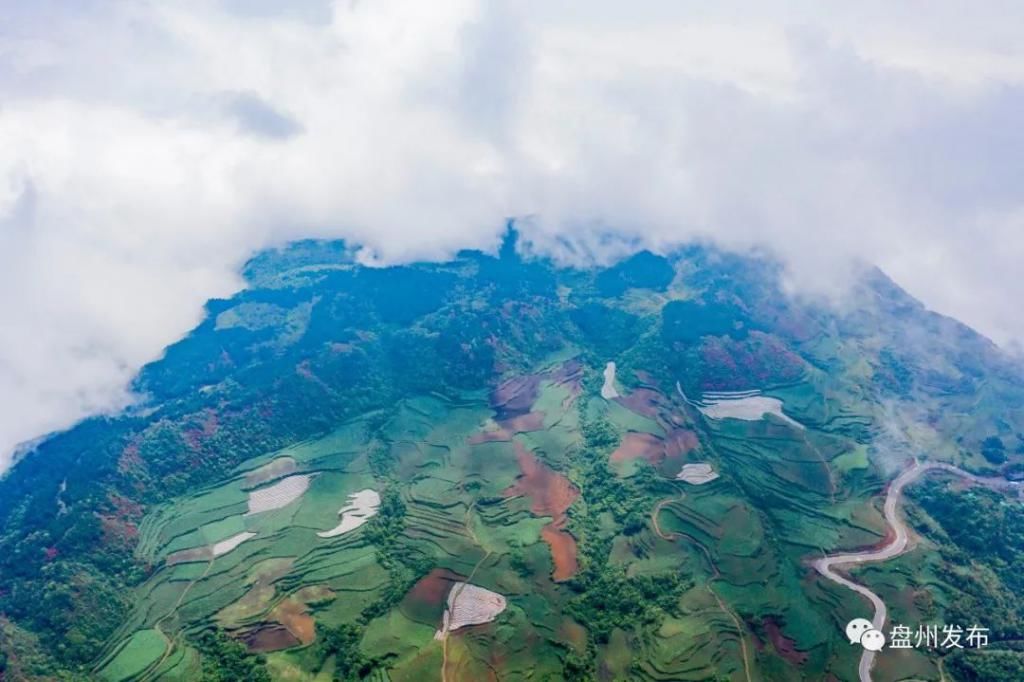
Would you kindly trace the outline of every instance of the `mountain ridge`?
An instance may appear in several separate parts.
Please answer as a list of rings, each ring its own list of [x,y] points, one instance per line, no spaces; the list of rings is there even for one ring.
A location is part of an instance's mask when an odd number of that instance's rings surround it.
[[[736,428],[766,446],[758,454],[808,489],[808,501],[797,506],[811,519],[836,516],[836,495],[851,505],[879,490],[891,468],[914,447],[978,473],[998,473],[1021,463],[1014,438],[1024,430],[1024,394],[1020,364],[964,325],[930,312],[876,268],[861,284],[855,310],[846,315],[784,296],[776,264],[691,246],[665,257],[643,252],[605,268],[576,269],[518,256],[511,231],[496,256],[464,251],[447,263],[371,268],[357,264],[345,243],[308,241],[257,255],[244,266],[248,287],[231,298],[210,300],[202,323],[140,372],[133,386],[148,399],[122,416],[92,418],[45,440],[0,479],[0,568],[9,586],[0,593],[4,647],[14,668],[87,675],[111,637],[137,606],[137,594],[161,569],[140,559],[139,546],[153,512],[231,479],[241,464],[307,442],[318,442],[352,419],[384,420],[365,447],[384,447],[399,462],[389,414],[423,395],[456,406],[510,378],[535,376],[558,385],[544,367],[573,358],[581,367],[580,386],[571,390],[579,409],[561,455],[526,445],[528,452],[583,493],[569,509],[568,533],[579,542],[580,564],[602,563],[587,585],[547,587],[555,609],[588,614],[590,589],[626,589],[614,566],[632,567],[614,548],[646,532],[644,518],[620,509],[613,525],[574,508],[619,508],[604,498],[631,492],[646,500],[673,487],[666,465],[684,455],[649,451],[661,430],[697,433],[694,451],[753,477],[776,476],[721,453],[734,447]],[[673,401],[675,380],[689,393],[754,389],[781,401],[813,434],[784,447],[801,451],[796,464],[772,449],[775,421],[714,421]],[[733,492],[723,493],[773,537],[787,527],[810,533],[807,521],[793,522],[774,484],[755,494],[739,475],[723,471]],[[579,648],[547,635],[563,675],[574,666],[612,665],[611,640]],[[594,402],[596,375],[614,359],[624,396],[619,402]],[[831,640],[801,636],[819,672],[844,659]],[[622,622],[643,632],[647,617],[672,621],[675,605],[656,606],[657,614],[627,615],[604,635],[631,638]],[[772,554],[785,590],[794,589],[801,565],[789,549]],[[405,474],[370,466],[378,485],[394,485],[409,503]],[[410,563],[389,570],[392,577],[426,568],[430,556],[414,545]],[[598,452],[610,462],[595,469],[566,452]],[[542,390],[527,405],[546,414],[567,408],[547,404]],[[689,580],[702,581],[700,569],[679,558]],[[385,544],[396,540],[372,523],[367,526]],[[736,596],[742,617],[758,613]],[[637,450],[656,473],[633,460]],[[447,407],[438,411],[438,424],[447,423]],[[791,546],[813,546],[797,535]],[[884,441],[888,454],[871,448]]]

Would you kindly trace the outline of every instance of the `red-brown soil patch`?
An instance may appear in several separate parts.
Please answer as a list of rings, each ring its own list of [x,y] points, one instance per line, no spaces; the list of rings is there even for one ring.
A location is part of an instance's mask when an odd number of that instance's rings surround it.
[[[620,446],[611,454],[610,461],[616,463],[642,458],[653,464],[659,463],[665,456],[665,442],[660,438],[652,434],[637,432],[629,432],[624,436]]]
[[[522,474],[510,488],[505,491],[505,496],[524,495],[531,499],[531,512],[539,516],[561,517],[578,496],[579,492],[566,477],[555,471],[539,460],[520,443],[515,441],[514,448]]]
[[[258,629],[244,633],[240,638],[251,652],[263,653],[281,650],[296,646],[301,643],[283,626],[278,624],[264,625]]]
[[[414,585],[407,594],[406,599],[434,605],[443,605],[453,584],[464,580],[466,577],[444,568],[434,568]]]
[[[278,604],[270,613],[270,618],[286,628],[289,633],[304,646],[313,642],[316,638],[315,621],[309,613],[309,605],[331,600],[335,597],[335,592],[325,585],[314,585],[303,588]]]
[[[544,412],[528,412],[498,422],[498,428],[492,430],[479,432],[471,436],[468,440],[470,445],[491,442],[506,442],[512,440],[513,434],[543,430],[545,416]]]
[[[665,443],[665,449],[668,457],[676,457],[687,453],[699,447],[699,439],[694,431],[686,429],[674,429],[669,433]]]
[[[538,396],[538,391],[541,380],[540,375],[522,375],[507,380],[492,391],[490,398],[491,404],[495,409],[499,421],[528,413]]]
[[[577,546],[575,538],[568,532],[561,528],[564,523],[564,517],[558,522],[553,522],[546,525],[542,528],[541,537],[550,546],[554,568],[551,578],[556,581],[566,580],[574,576],[578,569],[577,552]]]
[[[582,378],[583,364],[578,360],[574,358],[564,362],[556,369],[551,374],[551,379],[556,383],[570,382]]]
[[[303,645],[312,643],[315,639],[315,621],[308,613],[307,605],[298,599],[289,598],[283,601],[275,607],[271,613],[271,617],[286,628]]]
[[[405,596],[399,606],[404,615],[412,620],[433,626],[440,623],[448,594],[454,583],[465,580],[465,576],[443,568],[434,568],[414,585]]]
[[[808,654],[797,649],[795,645],[795,641],[787,637],[782,633],[780,625],[772,616],[763,618],[763,623],[765,631],[775,650],[784,660],[796,666],[801,666],[807,662]]]
[[[543,430],[545,415],[543,412],[532,411],[524,414],[513,417],[500,423],[503,428],[512,433],[519,433]]]
[[[531,513],[540,516],[551,516],[554,520],[542,528],[542,539],[549,544],[555,568],[553,574],[554,580],[563,580],[573,576],[578,569],[576,541],[572,535],[563,529],[565,522],[565,513],[580,493],[566,477],[552,469],[539,460],[516,441],[514,447],[522,475],[504,492],[506,496],[522,495],[531,498]]]
[[[551,381],[557,385],[565,386],[568,390],[569,394],[562,402],[562,407],[567,408],[577,399],[582,392],[583,365],[575,359],[571,359],[563,364],[551,374]]]
[[[631,411],[642,416],[655,419],[659,416],[661,406],[664,401],[664,397],[658,392],[650,389],[642,388],[638,388],[627,395],[617,398],[618,402]]]
[[[509,442],[512,438],[512,434],[503,428],[499,428],[491,431],[482,431],[472,435],[467,440],[468,444],[473,445],[491,442]]]

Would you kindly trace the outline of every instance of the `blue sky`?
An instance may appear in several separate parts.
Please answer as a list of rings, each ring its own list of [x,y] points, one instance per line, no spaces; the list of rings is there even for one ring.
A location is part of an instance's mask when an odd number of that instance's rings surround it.
[[[559,256],[614,257],[596,236],[611,233],[658,249],[701,238],[738,250],[769,248],[786,263],[794,292],[839,297],[856,263],[876,263],[929,306],[970,323],[1009,348],[1024,339],[1017,271],[1024,260],[1024,170],[1022,5],[1009,2],[824,3],[815,2],[697,3],[665,1],[572,3],[452,1],[150,2],[0,2],[0,277],[0,449],[131,400],[124,387],[136,369],[196,323],[204,300],[238,289],[237,267],[254,250],[298,237],[343,237],[365,245],[368,262],[443,257],[462,247],[493,247],[508,216],[528,217],[527,237]]]

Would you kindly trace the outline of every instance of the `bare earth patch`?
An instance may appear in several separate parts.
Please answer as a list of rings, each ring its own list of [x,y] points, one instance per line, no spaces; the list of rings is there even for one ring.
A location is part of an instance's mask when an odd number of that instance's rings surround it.
[[[349,495],[349,504],[339,510],[340,522],[334,529],[316,533],[320,538],[329,538],[338,536],[359,528],[378,512],[381,503],[381,499],[378,493],[371,489],[365,489]]]
[[[699,439],[694,431],[687,429],[676,428],[672,430],[668,435],[665,445],[666,449],[666,453],[669,458],[677,457],[685,454],[699,447]]]
[[[425,576],[415,583],[403,599],[399,607],[404,614],[413,621],[435,625],[443,615],[447,596],[454,585],[465,580],[465,576],[459,574],[443,568],[434,568]]]
[[[328,589],[326,595],[317,594],[316,598],[312,599],[313,594],[304,594],[305,591],[312,588],[304,588],[304,589],[279,603],[270,613],[270,617],[285,627],[289,633],[303,645],[311,644],[316,638],[315,627],[315,621],[309,613],[307,599],[312,602],[333,598],[334,593]]]
[[[660,392],[647,388],[637,388],[628,395],[619,397],[618,402],[631,411],[642,416],[655,420],[659,417],[664,398]]]
[[[254,490],[249,493],[247,515],[283,508],[300,498],[307,491],[312,476],[307,474],[288,477],[264,488]]]
[[[544,426],[545,412],[532,411],[500,421],[492,423],[490,427],[469,437],[468,443],[472,445],[489,442],[509,442],[516,433],[524,433],[543,430]]]
[[[467,626],[492,622],[507,606],[507,602],[504,596],[481,587],[468,583],[460,582],[454,584],[448,596],[447,608],[443,617],[442,627],[435,634],[435,639],[443,639],[446,634]]]
[[[550,545],[554,566],[553,579],[557,581],[571,578],[578,569],[576,538],[563,529],[566,522],[565,513],[580,493],[566,477],[548,467],[517,442],[513,445],[522,474],[511,487],[503,493],[507,496],[523,495],[531,499],[531,513],[540,516],[551,516],[554,520],[542,528],[542,539]]]
[[[519,433],[543,430],[545,415],[543,412],[533,411],[525,414],[519,415],[499,423],[503,428],[512,433]]]
[[[616,463],[641,458],[653,464],[658,464],[666,455],[665,442],[660,438],[652,434],[639,432],[628,432],[624,436],[620,445],[611,455],[610,461]]]
[[[524,375],[511,378],[499,385],[491,394],[491,404],[496,411],[498,421],[528,413],[538,396],[538,392],[542,377],[538,375]]]
[[[479,432],[474,434],[467,439],[467,444],[474,445],[491,442],[509,442],[512,438],[512,434],[503,428],[498,428],[493,430]]]
[[[549,545],[554,565],[552,578],[555,582],[566,580],[574,576],[578,570],[577,545],[574,536],[564,529],[565,517],[545,525],[541,531],[541,537]]]
[[[240,638],[250,652],[264,653],[286,649],[299,645],[299,640],[290,633],[284,626],[277,624],[263,625],[257,629],[246,632]]]
[[[583,366],[577,359],[572,359],[567,361],[557,368],[551,375],[551,380],[557,385],[566,387],[570,393],[562,400],[562,408],[567,409],[577,399],[582,392]]]
[[[702,485],[717,479],[719,476],[708,463],[688,463],[683,466],[681,472],[675,477],[679,480],[695,485]]]

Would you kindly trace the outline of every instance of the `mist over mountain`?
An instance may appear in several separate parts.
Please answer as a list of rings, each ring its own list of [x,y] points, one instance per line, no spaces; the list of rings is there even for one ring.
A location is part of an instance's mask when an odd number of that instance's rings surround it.
[[[1020,6],[1015,3],[864,3],[827,10],[813,3],[717,3],[712,9],[659,0],[632,12],[613,2],[590,2],[585,14],[546,3],[456,0],[443,2],[187,2],[133,5],[107,0],[73,3],[6,1],[0,37],[0,301],[0,453],[92,414],[115,411],[133,400],[127,386],[137,370],[198,322],[207,298],[229,296],[242,286],[237,270],[255,251],[297,239],[338,236],[365,247],[363,258],[388,263],[447,259],[463,248],[496,248],[507,218],[516,218],[541,253],[602,262],[646,248],[665,253],[696,238],[739,253],[768,249],[786,265],[790,287],[803,293],[839,295],[851,281],[850,266],[879,266],[927,306],[968,323],[1006,347],[1021,339],[1020,283],[1011,276],[1021,260],[1021,86]]]

